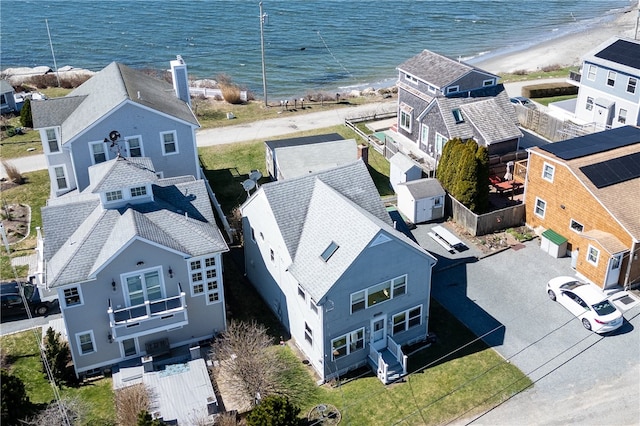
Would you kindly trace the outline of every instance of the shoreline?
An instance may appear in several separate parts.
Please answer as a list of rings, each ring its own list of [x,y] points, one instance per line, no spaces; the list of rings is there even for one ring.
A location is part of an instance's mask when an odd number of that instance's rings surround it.
[[[629,38],[634,38],[636,22],[638,15],[638,1],[628,7],[613,13],[613,18],[599,23],[592,27],[561,35],[555,38],[519,48],[506,52],[497,52],[469,59],[467,63],[495,74],[523,71],[530,72],[557,65],[563,67],[567,67],[581,65],[583,56],[614,36]]]

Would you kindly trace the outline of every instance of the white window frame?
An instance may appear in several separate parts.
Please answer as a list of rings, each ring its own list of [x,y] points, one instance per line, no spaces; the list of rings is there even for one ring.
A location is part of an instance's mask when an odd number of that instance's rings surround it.
[[[429,85],[428,83],[427,88],[430,93],[436,93],[437,89],[436,87],[430,84]]]
[[[131,302],[131,297],[129,291],[129,287],[127,283],[127,278],[138,276],[142,276],[142,292],[144,299],[143,303],[162,299],[166,298],[166,294],[164,278],[162,267],[156,266],[158,267],[153,267],[134,272],[125,273],[120,275],[121,284],[125,294],[125,300],[127,307],[138,306],[142,304],[134,305]],[[160,297],[156,299],[150,300],[147,291],[148,289],[146,283],[146,275],[157,271],[160,291]]]
[[[270,260],[274,265],[275,263],[275,253],[273,249],[274,248],[270,248]]]
[[[447,96],[449,94],[455,93],[458,93],[459,91],[459,85],[455,85],[457,86],[451,86],[447,87],[446,92]]]
[[[162,152],[164,156],[179,154],[179,149],[177,136],[177,132],[175,130],[173,131],[160,132],[160,137],[162,149]],[[167,140],[166,142],[165,138],[165,135],[169,135],[169,134],[173,135],[173,139],[174,149],[176,150],[169,152],[166,149]]]
[[[84,305],[83,298],[80,286],[72,286],[74,287],[69,287],[62,290],[62,298],[64,303],[64,307],[67,308],[71,308],[79,306],[80,306]],[[72,297],[76,297],[78,298],[78,302],[70,304],[67,300]],[[66,292],[68,291],[69,289],[69,291],[76,290],[77,295],[73,296],[67,296]]]
[[[129,190],[131,198],[135,198],[145,196],[147,195],[147,189],[146,185],[141,185],[143,186],[131,187]]]
[[[55,185],[58,191],[66,190],[70,188],[69,183],[68,176],[65,164],[61,164],[52,166],[52,177],[51,179],[53,184],[55,181]],[[64,188],[59,185],[59,180],[60,178],[64,179],[65,184]],[[63,176],[59,177],[57,174],[57,170],[62,170]]]
[[[635,94],[637,89],[638,81],[638,79],[634,77],[628,77],[626,92],[631,94]]]
[[[305,320],[304,325],[305,329],[304,330],[304,337],[306,342],[310,344],[309,345],[313,346],[313,331],[307,322]]]
[[[310,309],[316,314],[318,314],[318,307],[314,300],[310,298],[309,303]]]
[[[94,336],[93,330],[85,330],[87,331],[82,331],[75,334],[75,338],[76,340],[78,352],[80,356],[89,355],[96,352],[96,344]],[[83,351],[82,347],[81,336],[89,336],[92,348],[92,350],[87,352]]]
[[[582,233],[584,230],[584,225],[574,219],[570,219],[570,229],[575,232],[578,233]]]
[[[409,81],[414,84],[418,84],[418,79],[415,77],[407,73],[405,73],[405,79]]]
[[[597,73],[597,68],[595,65],[589,64],[587,70],[587,79],[591,81],[595,81]]]
[[[591,111],[593,110],[594,104],[594,98],[592,97],[587,97],[585,106],[586,110]]]
[[[356,312],[362,311],[375,306],[379,306],[380,304],[397,297],[407,294],[408,278],[407,273],[399,276],[395,277],[373,285],[365,289],[350,294],[350,313],[353,314]],[[370,296],[382,292],[386,298],[370,304]],[[358,304],[362,303],[361,296],[359,295],[364,295],[364,308],[358,309],[354,311],[354,300],[356,300]],[[399,288],[403,288],[402,293],[396,295],[396,293]]]
[[[606,85],[610,87],[615,87],[616,80],[617,76],[617,72],[613,71],[614,70],[609,70],[607,74],[607,76]]]
[[[486,79],[488,80],[484,80],[482,86],[483,84],[483,87],[493,86],[495,84],[495,80],[493,79]]]
[[[587,262],[597,267],[599,259],[600,251],[600,250],[590,244],[589,244],[587,252],[586,257]]]
[[[331,351],[332,361],[336,360],[349,355],[360,350],[363,350],[365,346],[364,342],[365,332],[363,327],[357,329],[339,336],[331,340]],[[345,344],[337,347],[335,346],[335,342],[340,340],[345,339]],[[336,356],[336,351],[341,348],[345,348],[345,353],[341,355]],[[358,342],[362,343],[361,347],[357,347]],[[360,332],[361,337],[357,337]],[[354,335],[356,337],[354,340]]]
[[[422,325],[422,304],[421,304],[398,313],[392,316],[392,321],[391,325],[392,335],[395,335],[407,331],[411,328]],[[418,315],[411,317],[410,312],[414,311],[418,308]],[[400,324],[403,324],[402,330],[396,331],[396,326]],[[418,323],[411,325],[412,320],[416,320],[414,319],[418,319]],[[400,322],[396,324],[396,318],[402,318]]]
[[[436,132],[435,143],[435,152],[437,155],[441,155],[445,144],[447,143],[448,139],[443,135],[438,132]]]
[[[140,149],[140,155],[135,157],[144,157],[144,153],[142,139],[141,135],[138,135],[134,136],[126,137],[125,140],[126,145],[127,149],[128,157],[134,157],[131,153],[132,148],[131,145],[131,141],[136,140],[138,141],[139,145],[136,149]]]
[[[429,126],[423,123],[421,125],[421,129],[420,140],[423,145],[426,146],[428,145],[429,127]]]
[[[399,124],[401,128],[409,133],[411,133],[412,129],[413,115],[413,110],[406,110],[401,108],[400,111],[400,115]]]
[[[553,183],[554,179],[555,171],[555,166],[549,163],[545,162],[544,161],[542,173],[542,178],[547,181]]]
[[[544,219],[546,211],[546,201],[538,197],[537,196],[535,201],[534,208],[534,214],[539,217]],[[541,213],[539,213],[539,210],[541,210]]]
[[[459,124],[465,122],[464,117],[460,108],[455,108],[451,110],[456,124]]]
[[[304,290],[299,283],[297,289],[298,296],[302,298],[304,300],[306,300],[306,294]]]
[[[91,158],[92,165],[95,165],[106,161],[109,160],[108,150],[104,142],[100,141],[96,142],[93,142],[89,143],[90,154]],[[97,154],[102,154],[104,156],[104,160],[100,161],[97,161],[96,156]],[[103,150],[102,151],[101,153],[100,152],[96,153],[95,148],[95,147],[99,147]]]
[[[140,350],[137,338],[133,337],[134,338],[129,338],[125,339],[120,342],[121,354],[122,358],[130,358],[140,354]],[[132,340],[134,343],[135,353],[127,355],[125,351],[124,345],[124,341]]]
[[[45,142],[45,149],[47,154],[59,153],[61,150],[60,143],[60,139],[58,135],[58,132],[56,128],[48,128],[44,130]],[[56,151],[52,150],[51,149],[52,142],[55,142]],[[51,137],[49,132],[53,132],[54,139],[49,138]]]
[[[627,110],[623,108],[620,108],[618,113],[618,117],[617,119],[618,123],[625,124],[626,124],[627,114]]]
[[[115,202],[120,201],[124,199],[124,196],[122,190],[116,190],[112,191],[109,191],[105,192],[105,198],[106,202],[110,203],[111,202]]]
[[[189,272],[190,291],[192,297],[205,296],[207,305],[209,305],[222,302],[221,279],[221,273],[218,260],[215,255],[187,259],[187,264]]]

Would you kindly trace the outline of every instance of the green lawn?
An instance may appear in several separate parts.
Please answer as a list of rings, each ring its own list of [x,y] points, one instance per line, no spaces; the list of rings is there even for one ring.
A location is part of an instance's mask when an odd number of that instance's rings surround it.
[[[9,371],[23,380],[31,402],[35,404],[48,404],[54,400],[54,392],[42,372],[38,346],[41,335],[40,328],[0,337],[0,344],[4,353],[8,355],[8,361],[10,365]],[[63,386],[60,390],[61,398],[78,396],[85,403],[88,410],[87,415],[83,420],[82,425],[104,425],[115,424],[114,403],[114,394],[112,388],[112,380],[108,378],[101,378],[83,384],[77,387],[69,387]]]

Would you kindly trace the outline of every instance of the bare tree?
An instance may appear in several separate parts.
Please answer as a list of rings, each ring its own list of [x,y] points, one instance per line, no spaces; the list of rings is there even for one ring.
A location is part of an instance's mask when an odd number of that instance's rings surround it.
[[[138,415],[141,411],[150,411],[150,402],[151,396],[149,391],[144,384],[137,384],[117,390],[115,396],[117,424],[125,426],[133,426],[137,425]]]
[[[25,182],[24,178],[16,166],[11,163],[5,159],[2,159],[1,162],[2,165],[5,170],[7,176],[10,181],[18,184],[22,184]]]
[[[255,406],[260,398],[273,394],[281,394],[282,390],[278,380],[278,373],[282,370],[279,359],[273,347],[273,340],[267,333],[266,328],[254,321],[250,322],[233,321],[225,332],[214,343],[211,357],[219,362],[220,368],[225,370],[225,376],[231,389],[237,396],[245,398],[250,401],[251,406]]]
[[[88,409],[87,405],[77,396],[69,398],[64,398],[57,402],[53,402],[35,416],[27,420],[23,421],[25,425],[36,426],[63,425],[69,424],[72,425],[81,424],[86,416]]]

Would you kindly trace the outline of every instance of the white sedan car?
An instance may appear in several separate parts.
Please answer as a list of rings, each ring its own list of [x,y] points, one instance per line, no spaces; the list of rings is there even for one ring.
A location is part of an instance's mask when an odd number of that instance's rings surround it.
[[[573,314],[580,319],[584,327],[597,333],[604,333],[612,331],[620,327],[623,323],[623,318],[622,314],[606,297],[602,292],[593,285],[577,281],[575,277],[562,276],[551,279],[546,286],[547,293],[550,299],[559,302]]]

